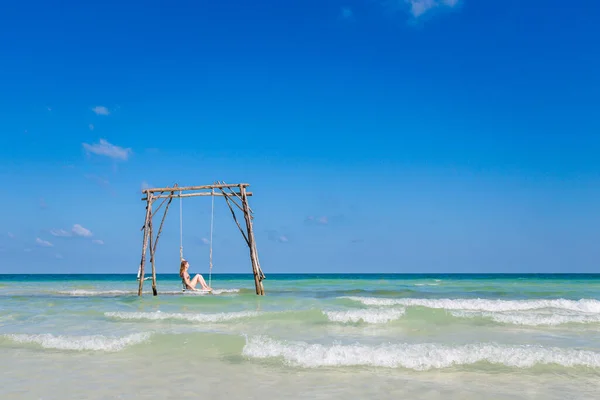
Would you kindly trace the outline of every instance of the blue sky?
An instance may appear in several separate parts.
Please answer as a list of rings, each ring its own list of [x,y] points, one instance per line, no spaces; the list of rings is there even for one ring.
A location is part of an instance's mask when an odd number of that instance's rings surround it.
[[[4,5],[0,18],[0,177],[4,188],[0,206],[0,272],[21,273],[58,272],[136,272],[140,258],[144,205],[141,201],[141,185],[204,184],[219,180],[250,183],[260,261],[265,273],[281,272],[596,272],[600,253],[600,119],[600,54],[595,50],[600,36],[600,3],[594,1],[518,0],[321,0],[248,2],[224,0],[217,2],[191,1],[17,2]],[[247,251],[222,199],[216,199],[213,272],[251,272]],[[207,273],[210,198],[184,199],[184,252],[195,272]],[[157,255],[158,272],[177,272],[179,251],[178,201],[167,222]]]

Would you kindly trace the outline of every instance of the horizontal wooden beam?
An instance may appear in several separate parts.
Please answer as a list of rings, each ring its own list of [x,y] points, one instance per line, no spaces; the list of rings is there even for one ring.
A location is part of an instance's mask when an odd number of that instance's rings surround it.
[[[219,184],[196,186],[179,187],[175,186],[174,187],[158,188],[152,188],[142,189],[142,193],[149,193],[162,192],[177,191],[175,192],[183,191],[204,190],[208,189],[231,188],[243,186],[241,187],[247,187],[251,185],[247,183],[239,183],[237,184]]]
[[[228,197],[232,197],[240,195],[238,193],[224,193],[214,192],[216,193],[208,192],[200,192],[196,193],[178,194],[174,194],[152,195],[152,199],[179,198],[188,197],[207,196]],[[252,192],[246,192],[246,196],[252,196]],[[147,196],[141,199],[147,202]]]

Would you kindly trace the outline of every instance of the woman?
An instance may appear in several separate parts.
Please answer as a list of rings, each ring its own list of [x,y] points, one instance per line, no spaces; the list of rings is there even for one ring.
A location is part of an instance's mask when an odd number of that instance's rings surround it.
[[[203,290],[211,291],[212,289],[206,283],[202,275],[198,274],[191,280],[188,272],[189,264],[187,260],[182,260],[180,267],[180,272],[179,274],[182,279],[182,283],[185,290],[192,290],[197,291],[196,286],[199,282],[201,285]]]

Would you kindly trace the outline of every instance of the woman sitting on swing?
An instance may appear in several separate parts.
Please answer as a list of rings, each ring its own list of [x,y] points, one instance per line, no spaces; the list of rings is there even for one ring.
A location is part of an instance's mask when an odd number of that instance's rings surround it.
[[[189,264],[187,260],[181,260],[180,271],[179,275],[182,279],[182,283],[185,290],[190,290],[197,291],[196,287],[199,282],[202,287],[202,290],[212,291],[212,289],[206,283],[204,279],[201,274],[196,274],[194,278],[190,280],[190,276],[188,272]]]

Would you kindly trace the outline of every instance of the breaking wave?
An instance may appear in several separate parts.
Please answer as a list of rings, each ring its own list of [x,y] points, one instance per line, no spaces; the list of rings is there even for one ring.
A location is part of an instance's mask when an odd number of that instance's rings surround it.
[[[553,326],[567,324],[579,324],[596,323],[600,322],[600,314],[588,314],[584,315],[580,314],[558,314],[540,313],[510,312],[489,312],[467,311],[450,311],[451,315],[461,318],[483,318],[490,319],[498,323],[531,326]]]
[[[362,322],[370,324],[378,324],[387,323],[391,321],[396,320],[403,316],[405,313],[405,308],[397,308],[395,309],[365,309],[341,311],[323,311],[323,314],[326,315],[329,320],[333,322],[350,323],[355,323]]]
[[[121,337],[112,337],[100,335],[82,336],[69,336],[46,334],[7,334],[3,336],[17,343],[30,344],[35,344],[47,349],[52,349],[82,351],[98,351],[113,352],[120,351],[129,346],[141,343],[149,339],[151,335],[148,333],[136,333]]]
[[[151,320],[155,321],[162,320],[182,320],[192,322],[221,322],[244,318],[256,317],[262,314],[254,311],[228,312],[209,314],[174,313],[155,311],[157,312],[104,312],[105,317],[127,320]]]
[[[600,314],[600,301],[593,299],[570,300],[564,299],[560,299],[546,300],[542,299],[536,300],[501,300],[479,299],[428,299],[406,298],[392,299],[394,298],[381,298],[348,296],[343,298],[359,302],[368,306],[391,306],[398,305],[407,307],[418,306],[437,309],[491,312],[516,311],[538,310],[550,308],[566,310],[589,313]]]
[[[491,344],[473,344],[454,346],[429,343],[419,344],[407,344],[363,345],[359,344],[345,345],[338,344],[328,345],[281,341],[262,336],[248,338],[242,352],[245,357],[259,359],[282,358],[287,365],[307,368],[353,366],[366,366],[390,368],[403,368],[421,371],[469,365],[484,362],[516,368],[530,368],[535,366],[552,364],[564,367],[579,367],[600,368],[600,353],[590,351],[526,345],[514,346]]]

